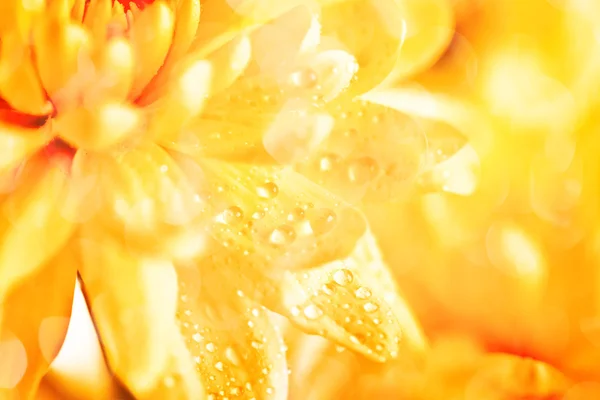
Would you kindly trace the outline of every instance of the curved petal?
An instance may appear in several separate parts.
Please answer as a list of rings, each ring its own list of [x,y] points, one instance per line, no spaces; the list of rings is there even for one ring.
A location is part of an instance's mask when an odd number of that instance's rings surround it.
[[[27,279],[29,275],[33,274],[57,253],[67,242],[74,230],[74,224],[61,215],[60,205],[64,198],[67,179],[63,165],[47,162],[41,157],[35,157],[27,162],[16,179],[16,187],[5,198],[0,208],[0,293],[4,292],[13,285]],[[32,247],[37,249],[31,252]]]
[[[114,372],[135,395],[143,398],[153,391],[171,369],[172,344],[179,336],[175,319],[177,303],[177,284],[174,266],[168,260],[152,258],[144,258],[129,252],[123,243],[98,230],[84,229],[80,241],[82,261],[80,271],[84,292],[109,364]]]
[[[74,184],[71,190],[74,197],[80,197],[85,207],[79,207],[74,217],[83,216],[94,222],[107,227],[117,235],[124,237],[130,250],[165,255],[169,257],[178,257],[187,252],[197,250],[203,241],[204,236],[195,225],[196,219],[200,214],[202,206],[200,197],[196,188],[168,153],[157,145],[146,145],[112,156],[104,156],[80,151],[75,156],[72,172]]]
[[[351,94],[362,93],[374,88],[384,81],[388,84],[415,72],[433,62],[439,56],[450,41],[453,31],[452,9],[449,0],[352,0],[338,3],[323,9],[322,26],[322,36],[336,41],[357,58],[359,69],[356,82],[351,87]]]
[[[25,281],[0,292],[0,398],[33,398],[41,379],[56,356],[64,340],[69,322],[76,275],[76,263],[70,246],[45,262]]]
[[[220,244],[232,250],[252,257],[256,255],[262,258],[264,266],[280,270],[310,267],[347,256],[364,231],[365,223],[361,213],[293,171],[274,167],[253,166],[206,159],[195,161],[181,155],[174,155],[182,169],[200,185],[201,197],[204,201],[201,217],[207,222],[210,235]]]
[[[331,134],[308,156],[296,163],[297,170],[322,186],[326,187],[350,202],[358,202],[362,200],[398,200],[413,188],[415,179],[425,166],[428,145],[425,131],[426,125],[424,121],[393,109],[364,101],[355,101],[347,103],[335,101],[329,106],[330,112],[335,121]]]
[[[198,372],[209,396],[249,399],[278,399],[283,400],[287,398],[287,378],[288,374],[282,338],[267,310],[254,302],[236,287],[237,279],[224,279],[228,275],[221,273],[221,269],[232,267],[216,263],[217,258],[208,257],[193,265],[183,266],[178,269],[180,281],[180,299],[178,317],[183,335],[187,340],[187,346],[194,358]]]
[[[281,312],[306,331],[328,337],[377,361],[381,361],[397,357],[402,349],[407,349],[419,359],[426,345],[425,340],[411,312],[398,293],[390,272],[382,259],[373,237],[368,231],[347,258],[301,272],[289,272],[281,283],[278,304],[271,304],[277,312]]]

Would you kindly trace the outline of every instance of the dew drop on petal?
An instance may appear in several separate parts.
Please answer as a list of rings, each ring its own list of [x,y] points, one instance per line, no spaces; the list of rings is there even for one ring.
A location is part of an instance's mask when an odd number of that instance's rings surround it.
[[[208,352],[212,353],[216,351],[216,347],[214,343],[210,342],[206,344],[205,347]]]
[[[352,283],[353,279],[354,279],[353,275],[351,271],[343,268],[344,269],[340,269],[333,274],[333,279],[337,284],[341,286],[345,286],[351,283]]]
[[[370,313],[376,312],[379,308],[380,307],[376,304],[372,302],[368,302],[363,305],[365,312]]]
[[[278,187],[275,183],[271,182],[267,182],[258,186],[256,189],[257,194],[259,198],[266,199],[272,199],[276,197],[279,191]]]
[[[295,232],[294,228],[288,225],[281,225],[272,231],[271,235],[269,236],[269,240],[271,244],[278,247],[287,245],[291,243],[295,240],[296,236],[296,232]]]
[[[336,215],[334,211],[329,209],[312,210],[308,217],[310,225],[312,232],[316,235],[321,235],[326,233],[330,231],[334,227],[336,220]]]
[[[309,304],[311,305],[306,306],[303,311],[304,315],[307,319],[313,320],[317,319],[323,315],[323,311],[317,306],[313,304]]]
[[[376,175],[379,167],[376,161],[372,158],[367,156],[351,161],[348,167],[348,178],[352,183],[359,184],[364,184],[373,179]]]
[[[309,68],[303,68],[299,70],[294,72],[290,76],[291,83],[295,86],[299,88],[308,89],[315,87],[318,81],[318,75],[313,69]]]
[[[370,298],[372,294],[371,290],[365,287],[360,287],[355,291],[355,295],[357,299],[365,300],[366,299]]]

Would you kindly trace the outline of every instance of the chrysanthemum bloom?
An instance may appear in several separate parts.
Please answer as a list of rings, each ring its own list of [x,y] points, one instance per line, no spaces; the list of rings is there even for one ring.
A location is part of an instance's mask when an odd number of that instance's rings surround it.
[[[324,398],[378,398],[441,399],[591,399],[600,397],[600,373],[598,250],[598,149],[597,90],[600,82],[597,2],[526,1],[461,1],[456,35],[447,54],[435,66],[414,78],[432,94],[423,95],[421,104],[435,105],[442,96],[450,104],[474,106],[480,112],[466,116],[465,123],[478,129],[469,132],[472,152],[461,152],[435,168],[423,183],[447,171],[464,178],[445,193],[428,194],[407,203],[374,208],[367,212],[386,259],[395,270],[397,279],[425,333],[434,343],[423,369],[408,367],[400,362],[381,367],[355,361],[335,387],[332,379],[322,385],[330,390]],[[332,348],[329,365],[351,365],[348,354],[336,355]],[[310,372],[311,377],[327,376],[329,369],[323,364]],[[479,166],[479,185],[472,184],[473,168]],[[465,340],[447,339],[459,331]],[[409,233],[390,227],[411,226]],[[318,387],[309,377],[304,386]],[[359,382],[356,386],[344,387],[344,382]],[[407,97],[388,93],[387,99]]]
[[[396,80],[427,65],[449,42],[452,17],[446,1],[381,1],[171,1],[53,0],[2,2],[0,63],[1,129],[2,238],[0,248],[0,395],[29,399],[63,339],[68,319],[75,275],[78,271],[111,370],[137,398],[286,398],[288,373],[281,338],[263,305],[285,315],[309,331],[332,338],[379,361],[398,355],[402,346],[419,351],[423,345],[419,330],[397,293],[361,213],[347,202],[369,195],[388,199],[400,196],[419,171],[425,151],[422,128],[399,129],[395,121],[412,122],[404,114],[351,99],[382,82]],[[333,187],[341,199],[316,183],[330,167],[345,166],[344,184]],[[335,143],[337,160],[322,154]],[[308,180],[290,166],[314,179]],[[436,29],[422,29],[432,22]]]

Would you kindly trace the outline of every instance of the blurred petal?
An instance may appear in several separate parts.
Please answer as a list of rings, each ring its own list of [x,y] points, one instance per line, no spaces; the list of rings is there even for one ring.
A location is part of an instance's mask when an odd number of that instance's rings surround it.
[[[64,197],[67,179],[64,169],[66,165],[49,163],[42,157],[37,157],[30,160],[25,166],[16,180],[16,189],[6,196],[1,206],[0,225],[0,293],[6,291],[13,285],[27,278],[52,258],[67,242],[74,230],[74,224],[62,217],[59,206]],[[31,247],[35,247],[36,251],[30,251]]]
[[[361,213],[293,171],[275,167],[262,167],[228,163],[216,160],[202,159],[195,161],[183,156],[175,156],[181,168],[201,186],[201,198],[205,200],[202,219],[208,223],[211,236],[218,242],[234,251],[264,259],[264,265],[277,270],[304,268],[320,264],[348,256],[365,230],[365,223]]]
[[[190,249],[189,244],[194,240],[200,246],[203,236],[193,225],[202,205],[197,191],[190,180],[167,152],[157,145],[146,145],[111,157],[79,151],[75,156],[72,173],[76,182],[84,183],[89,187],[88,191],[79,194],[82,198],[82,204],[94,209],[95,222],[107,227],[116,234],[124,238],[129,249],[133,251],[160,253],[169,257],[178,257]]]
[[[397,357],[404,349],[408,350],[419,358],[426,345],[420,329],[411,312],[399,295],[389,271],[382,259],[373,236],[368,231],[357,244],[353,252],[347,258],[305,271],[287,274],[281,285],[279,304],[274,306],[276,310],[282,312],[302,328],[309,332],[330,338],[375,360],[382,361]]]
[[[322,23],[323,27],[322,36],[340,42],[345,50],[357,57],[359,68],[356,81],[352,86],[352,94],[363,93],[377,86],[385,80],[387,84],[411,74],[433,62],[450,41],[453,31],[453,23],[450,3],[446,0],[353,0],[338,3],[323,9]]]
[[[187,341],[187,346],[195,361],[198,372],[209,396],[220,396],[247,399],[279,399],[283,400],[287,398],[287,378],[288,374],[282,338],[267,311],[235,288],[236,280],[223,279],[226,275],[220,273],[221,268],[232,268],[215,262],[218,258],[209,257],[200,261],[196,265],[181,266],[179,270],[181,292],[178,316],[183,334]]]
[[[137,397],[148,393],[167,370],[170,354],[170,344],[176,334],[175,314],[177,301],[177,285],[174,267],[169,261],[149,258],[141,258],[128,252],[122,244],[100,231],[83,230],[81,242],[82,265],[80,271],[85,295],[108,360],[112,370]]]
[[[68,247],[58,254],[44,261],[28,279],[22,283],[12,286],[8,291],[0,290],[0,398],[32,398],[40,381],[57,354],[65,338],[70,316],[76,273],[76,259]]]
[[[335,101],[328,106],[335,122],[330,135],[310,154],[299,162],[296,167],[298,171],[347,200],[353,202],[380,200],[398,200],[412,190],[415,179],[424,166],[427,147],[426,136],[423,131],[424,124],[408,115],[390,108],[364,101],[354,101],[345,104]]]

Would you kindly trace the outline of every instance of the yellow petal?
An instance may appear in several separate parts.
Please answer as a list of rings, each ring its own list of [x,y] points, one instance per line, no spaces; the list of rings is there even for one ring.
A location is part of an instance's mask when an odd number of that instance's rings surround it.
[[[223,266],[214,264],[210,258],[192,266],[179,267],[181,293],[178,316],[181,323],[182,334],[187,338],[188,348],[196,363],[199,374],[209,396],[223,396],[244,399],[286,399],[288,374],[282,338],[267,310],[254,302],[234,287],[235,281],[222,280],[223,276],[216,272]],[[200,286],[195,285],[199,273],[204,277]]]
[[[64,107],[69,101],[73,101],[70,92],[80,84],[80,76],[88,71],[82,71],[82,60],[90,60],[90,39],[86,30],[79,25],[50,17],[41,21],[34,29],[33,38],[37,69],[44,88],[52,100],[55,106],[59,108]]]
[[[169,261],[161,259],[140,258],[128,252],[123,242],[119,242],[112,237],[96,230],[84,229],[80,243],[82,259],[80,273],[86,298],[111,368],[127,387],[137,396],[142,396],[151,390],[168,367],[170,352],[169,346],[176,331],[175,316],[177,301],[177,285],[174,267]]]
[[[93,2],[87,2],[84,13],[83,24],[93,35],[95,40],[102,44],[107,36],[107,26],[112,15],[112,5],[110,0],[98,0]]]
[[[73,224],[63,218],[61,214],[59,205],[63,198],[67,177],[64,165],[48,163],[41,156],[28,162],[18,179],[16,188],[7,197],[1,207],[2,214],[0,221],[0,234],[2,238],[0,248],[0,292],[25,279],[56,254],[64,246],[74,229]],[[36,247],[36,251],[30,251],[31,247]]]
[[[143,91],[138,101],[141,103],[147,103],[155,100],[155,97],[148,99],[148,93],[165,84],[172,70],[189,48],[195,36],[200,18],[201,11],[200,4],[200,0],[183,0],[177,2],[175,14],[175,24],[172,42],[165,60],[159,71],[149,84]]]
[[[106,226],[111,230],[125,238],[129,250],[142,250],[156,253],[167,252],[170,257],[176,257],[180,249],[201,248],[203,234],[197,230],[194,224],[202,205],[198,192],[189,179],[166,151],[155,145],[147,145],[118,154],[113,157],[94,155],[90,153],[78,152],[74,160],[72,173],[75,180],[85,179],[93,187],[86,193],[81,193],[83,203],[98,210],[95,221]],[[195,245],[190,247],[190,241]]]
[[[299,161],[296,166],[298,171],[347,200],[353,202],[380,200],[399,200],[413,189],[415,178],[423,170],[427,148],[426,136],[419,121],[406,114],[368,102],[354,101],[349,104],[334,102],[329,107],[336,122],[329,137],[309,156]]]
[[[17,33],[12,33],[2,34],[2,42],[0,45],[0,51],[2,55],[0,59],[0,93],[3,99],[13,107],[22,112],[37,115],[44,115],[52,112],[52,106],[48,101],[37,74],[36,68],[32,58],[32,51],[25,43],[18,38]]]
[[[172,76],[166,89],[165,95],[158,101],[146,108],[148,115],[148,125],[146,134],[150,139],[155,138],[161,141],[167,141],[176,140],[188,122],[200,113],[209,94],[213,70],[212,65],[205,61],[192,60],[181,65],[181,69]]]
[[[65,249],[58,254],[41,262],[36,272],[30,275],[28,280],[0,292],[0,398],[32,398],[43,376],[60,349],[66,334],[71,312],[71,305],[76,275],[76,265],[71,252]]]
[[[136,109],[119,104],[106,104],[92,108],[85,108],[81,107],[61,113],[55,120],[55,127],[63,139],[75,147],[85,150],[92,151],[103,150],[122,142],[135,133],[138,128],[139,120],[139,113]]]
[[[321,264],[348,255],[365,229],[365,222],[360,213],[323,189],[290,170],[273,167],[252,166],[202,159],[195,163],[187,160],[187,174],[200,185],[201,196],[205,203],[201,218],[209,224],[212,237],[219,243],[233,250],[261,259],[262,267],[281,272],[286,269],[303,268]],[[187,158],[178,156],[179,165],[185,165]]]
[[[341,42],[345,49],[356,57],[359,65],[357,80],[352,86],[352,93],[364,92],[373,88],[385,80],[387,84],[413,73],[434,61],[450,41],[453,33],[452,9],[448,0],[388,0],[380,1],[356,0],[343,2],[323,8],[323,35],[334,38]]]
[[[136,66],[136,71],[131,94],[131,98],[137,98],[146,86],[156,74],[161,66],[164,62],[172,42],[174,29],[175,19],[174,13],[164,1],[158,0],[149,5],[134,18],[130,33],[131,41],[135,56]]]
[[[0,148],[5,149],[0,154],[0,170],[3,174],[12,167],[16,166],[20,162],[40,148],[45,144],[51,140],[49,125],[46,125],[38,129],[24,128],[7,124],[0,121]]]
[[[397,357],[402,349],[407,349],[419,359],[425,347],[425,340],[417,323],[408,307],[399,295],[388,267],[382,259],[376,241],[370,233],[366,233],[357,244],[352,254],[347,257],[303,272],[289,273],[281,284],[280,307],[275,309],[282,312],[302,328],[313,334],[317,334],[330,338],[375,360],[382,361]]]
[[[134,58],[132,48],[126,39],[117,37],[107,41],[103,46],[101,46],[93,56],[88,73],[82,79],[81,93],[83,97],[83,102],[88,108],[108,101],[124,101],[127,97],[131,89],[134,71]]]

